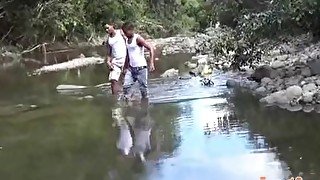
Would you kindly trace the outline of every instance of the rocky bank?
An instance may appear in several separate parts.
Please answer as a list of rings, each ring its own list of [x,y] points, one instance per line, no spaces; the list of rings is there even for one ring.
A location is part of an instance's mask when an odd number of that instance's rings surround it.
[[[289,42],[281,43],[264,53],[260,62],[254,62],[256,68],[242,67],[243,72],[238,72],[241,76],[245,75],[247,78],[232,79],[228,80],[226,84],[230,87],[240,87],[248,89],[260,98],[260,102],[272,106],[274,105],[292,111],[316,112],[320,113],[320,43],[311,43],[311,38],[307,35],[303,35],[294,38]],[[219,70],[230,71],[231,62],[229,57],[218,57],[213,55],[210,50],[213,41],[217,40],[222,33],[226,33],[219,28],[208,28],[204,34],[199,33],[191,37],[176,37],[154,40],[153,45],[161,47],[163,55],[177,53],[192,53],[196,55],[184,65],[189,66],[191,75],[200,76],[210,75],[212,71]]]

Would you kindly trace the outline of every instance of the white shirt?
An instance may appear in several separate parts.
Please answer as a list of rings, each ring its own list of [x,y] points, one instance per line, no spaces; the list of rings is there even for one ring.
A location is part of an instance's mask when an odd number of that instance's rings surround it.
[[[109,45],[112,49],[112,63],[119,64],[119,65],[123,65],[124,64],[127,53],[125,40],[121,33],[121,30],[115,30],[115,36],[113,37],[108,37],[108,43]]]
[[[138,38],[141,36],[137,34],[134,34],[132,38],[132,40],[130,44],[128,43],[128,39],[126,40],[127,50],[128,48],[129,62],[131,67],[136,67],[147,66],[147,62],[144,55],[144,47],[139,46],[137,43],[137,38]]]

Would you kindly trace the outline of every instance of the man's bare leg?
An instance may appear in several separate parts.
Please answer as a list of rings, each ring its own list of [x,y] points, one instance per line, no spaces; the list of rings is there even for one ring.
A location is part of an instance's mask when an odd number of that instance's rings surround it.
[[[121,87],[119,82],[115,80],[111,80],[111,90],[113,95],[118,96],[120,91],[120,89]]]

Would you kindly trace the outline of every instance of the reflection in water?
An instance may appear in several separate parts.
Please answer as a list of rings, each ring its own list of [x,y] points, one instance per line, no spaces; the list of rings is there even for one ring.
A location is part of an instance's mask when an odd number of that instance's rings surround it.
[[[284,179],[287,175],[284,164],[278,160],[275,153],[261,149],[261,147],[254,145],[249,139],[250,133],[245,122],[237,119],[230,109],[231,103],[227,102],[225,98],[220,98],[216,98],[204,99],[179,103],[179,105],[183,111],[177,122],[180,126],[179,132],[183,139],[176,152],[174,157],[166,159],[162,159],[162,165],[159,171],[153,171],[149,179],[228,179],[240,179],[251,180],[259,179],[260,176],[265,176],[269,179],[275,180],[280,179]]]
[[[319,153],[320,145],[320,138],[319,129],[320,127],[319,114],[314,114],[310,113],[308,114],[300,112],[289,112],[285,110],[269,107],[267,108],[263,106],[251,95],[240,91],[236,91],[233,98],[231,99],[235,106],[234,110],[239,118],[244,119],[248,122],[248,127],[252,133],[261,133],[267,138],[268,146],[272,148],[277,154],[278,158],[286,162],[293,176],[302,175],[303,178],[309,180],[318,180],[320,173],[320,157]]]
[[[126,121],[123,115],[122,109],[119,107],[117,108],[112,109],[112,117],[119,128],[120,130],[119,137],[117,143],[117,147],[124,155],[128,155],[133,144],[132,136],[131,135],[129,125]]]
[[[125,155],[129,155],[131,150],[134,156],[139,158],[143,162],[145,162],[145,153],[149,152],[151,149],[150,139],[152,126],[152,122],[151,117],[149,113],[149,108],[147,104],[141,104],[143,105],[123,107],[119,106],[112,110],[112,118],[115,120],[116,124],[119,128],[119,137],[117,143],[117,148]]]

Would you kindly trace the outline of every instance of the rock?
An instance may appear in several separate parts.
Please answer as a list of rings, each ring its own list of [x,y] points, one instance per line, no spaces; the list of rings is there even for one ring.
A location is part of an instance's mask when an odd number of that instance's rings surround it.
[[[309,83],[309,84],[304,85],[302,89],[303,89],[303,92],[315,92],[317,90],[317,86],[313,83]]]
[[[315,82],[317,86],[320,86],[320,79],[317,79]]]
[[[164,77],[174,77],[178,76],[179,70],[177,70],[173,68],[168,70],[167,70],[161,75],[159,76]]]
[[[298,105],[292,106],[287,106],[287,110],[292,111],[290,112],[294,112],[301,111],[303,108],[303,106],[299,104]]]
[[[88,86],[84,86],[72,85],[59,85],[55,88],[58,90],[75,90],[86,89],[87,87]]]
[[[300,86],[294,85],[295,86],[291,86],[286,89],[286,95],[290,102],[291,101],[295,99],[297,99],[301,97],[303,92],[302,88]]]
[[[79,56],[79,58],[85,58],[85,55],[81,53]]]
[[[266,65],[264,66],[262,66],[256,69],[254,73],[250,76],[252,80],[259,82],[260,82],[262,78],[266,77],[273,78],[277,77],[277,72],[270,67]]]
[[[203,71],[205,66],[204,65],[200,65],[190,71],[189,72],[190,75],[195,76],[201,75],[201,74]]]
[[[294,68],[288,68],[286,72],[286,76],[289,77],[291,77],[295,75],[295,73],[296,73]]]
[[[286,87],[289,87],[294,85],[298,85],[300,81],[301,81],[303,77],[301,76],[295,76],[285,79],[285,83]]]
[[[303,86],[307,84],[307,82],[303,80],[303,81],[300,82],[300,86]]]
[[[318,104],[316,105],[315,106],[314,110],[316,113],[320,113],[320,105]]]
[[[237,81],[232,79],[228,79],[226,82],[226,86],[229,88],[239,87],[240,85],[241,84]]]
[[[252,75],[254,73],[254,69],[253,69],[249,66],[243,66],[245,67],[241,67],[241,71],[243,71],[247,72],[248,75]]]
[[[305,92],[304,94],[303,92],[302,98],[303,102],[307,103],[311,103],[313,100],[314,93],[310,92]]]
[[[287,60],[289,56],[287,55],[281,55],[279,56],[278,56],[274,59],[277,61],[283,63],[283,66],[280,67],[282,67],[286,64],[283,62]]]
[[[186,75],[184,76],[179,76],[179,79],[182,80],[187,80],[193,78],[190,76]]]
[[[204,65],[204,67],[201,73],[201,76],[210,75],[212,74],[212,70],[209,65]]]
[[[314,106],[310,105],[305,105],[304,107],[303,105],[303,110],[304,112],[309,113],[313,111],[314,110]]]
[[[255,92],[259,94],[263,94],[268,90],[264,87],[260,87],[256,89]]]
[[[319,60],[320,58],[320,50],[318,49],[316,50],[314,50],[310,55],[311,58],[317,60]]]
[[[35,109],[39,107],[36,105],[30,105],[30,108]]]
[[[230,69],[230,65],[228,63],[224,63],[222,66],[222,70],[225,71],[229,70]]]
[[[205,59],[208,58],[208,55],[197,55],[199,56],[194,56],[190,59],[195,60],[199,61],[197,60],[201,59]]]
[[[282,61],[278,61],[280,60],[273,62],[271,66],[272,68],[277,69],[285,66],[285,63]]]
[[[286,91],[285,90],[281,90],[283,91],[280,91],[273,93],[266,97],[261,99],[260,102],[264,102],[268,104],[289,104],[290,101],[289,100],[286,95]]]
[[[252,90],[253,90],[257,89],[259,85],[258,84],[257,82],[251,81],[241,81],[240,84],[241,87],[246,88]]]
[[[91,95],[86,95],[88,96],[84,96],[83,98],[89,100],[95,98]]]
[[[18,104],[17,103],[16,108],[21,108],[25,106],[22,104]]]
[[[278,49],[270,51],[270,55],[273,56],[279,56],[281,53],[280,49]]]
[[[199,59],[197,62],[198,64],[203,65],[207,64],[207,59],[205,58],[201,58],[203,59]]]
[[[308,61],[307,63],[311,70],[311,75],[320,75],[320,60],[310,60],[312,61]]]
[[[320,104],[320,92],[319,91],[314,94],[314,99],[316,103]]]
[[[196,63],[192,63],[188,61],[184,64],[188,67],[188,68],[193,69],[197,67],[197,64]]]
[[[308,67],[304,67],[306,68],[301,69],[301,75],[305,77],[307,77],[311,76],[311,69]]]
[[[271,78],[265,77],[261,79],[261,85],[264,86],[265,86],[272,82],[272,80],[270,79]]]

